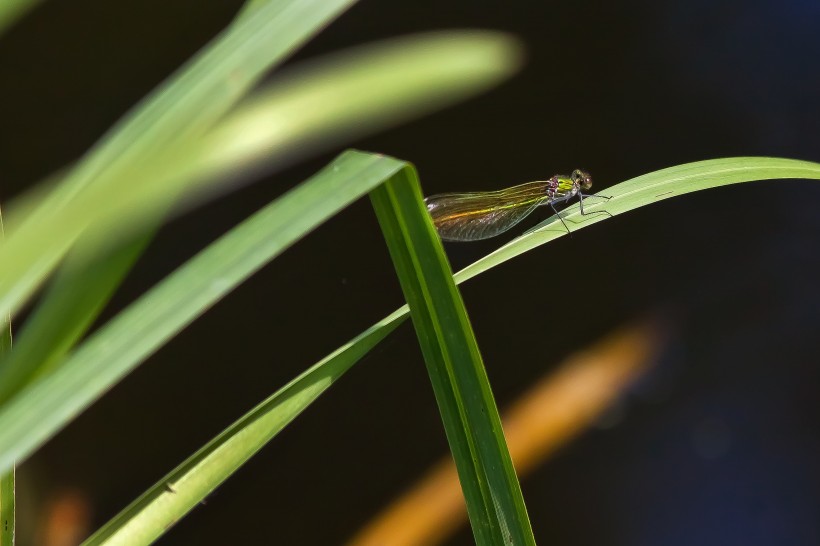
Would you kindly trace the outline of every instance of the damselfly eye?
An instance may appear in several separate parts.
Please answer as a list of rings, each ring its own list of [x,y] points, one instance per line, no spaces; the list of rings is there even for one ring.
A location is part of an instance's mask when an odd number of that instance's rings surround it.
[[[577,169],[572,172],[571,178],[573,182],[578,184],[582,190],[587,190],[591,188],[592,184],[592,180],[590,175],[586,172],[579,169]]]

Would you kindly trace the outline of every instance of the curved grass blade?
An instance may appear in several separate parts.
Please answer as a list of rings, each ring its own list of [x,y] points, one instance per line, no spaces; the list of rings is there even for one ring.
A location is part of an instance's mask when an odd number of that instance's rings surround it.
[[[306,409],[340,377],[408,317],[408,307],[405,305],[372,326],[315,364],[231,425],[159,481],[87,539],[81,546],[124,544],[131,546],[147,544],[171,527],[247,461],[252,456]]]
[[[405,169],[371,192],[371,198],[407,301],[431,380],[452,454],[455,461],[476,543],[482,546],[535,544],[520,488],[505,441],[498,412],[474,335],[463,302],[454,282],[443,248],[424,203],[415,170]]]

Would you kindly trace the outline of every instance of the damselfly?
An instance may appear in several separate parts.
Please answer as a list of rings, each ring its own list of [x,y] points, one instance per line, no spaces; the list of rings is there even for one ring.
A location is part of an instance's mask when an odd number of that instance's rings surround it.
[[[496,191],[438,194],[426,198],[425,203],[441,238],[450,241],[473,241],[493,237],[508,230],[520,222],[537,207],[543,205],[550,205],[556,213],[555,204],[569,200],[578,195],[581,214],[585,214],[583,207],[583,199],[588,196],[581,192],[591,188],[592,180],[589,174],[581,170],[574,170],[570,176],[562,175],[555,175],[548,180],[531,182]],[[569,233],[563,219],[559,217]]]

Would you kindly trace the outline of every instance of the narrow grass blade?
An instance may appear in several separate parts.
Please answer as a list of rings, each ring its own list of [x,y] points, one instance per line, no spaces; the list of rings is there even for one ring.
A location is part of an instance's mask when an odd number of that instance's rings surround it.
[[[371,192],[371,198],[399,278],[421,346],[459,476],[476,542],[480,545],[535,544],[520,488],[505,441],[497,409],[479,351],[464,305],[454,281],[440,241],[426,209],[414,169],[405,169]]]
[[[234,472],[328,388],[350,367],[401,323],[401,319],[387,317],[309,369],[250,411],[167,475],[84,542],[82,546],[121,545],[137,546],[150,543],[166,531]]]
[[[706,189],[750,181],[788,179],[820,179],[820,164],[811,162],[779,158],[757,157],[735,157],[689,163],[649,173],[610,187],[597,194],[608,198],[593,197],[586,199],[584,207],[587,214],[582,216],[577,204],[559,213],[572,231],[584,228],[631,210],[667,199]],[[462,282],[536,247],[567,234],[558,215],[554,215],[523,235],[515,239],[460,271],[456,275],[457,282]],[[720,219],[698,219],[697,221],[712,221],[717,223]]]
[[[143,166],[168,162],[168,151],[173,145],[188,142],[202,135],[257,83],[265,72],[301,45],[356,0],[272,0],[259,6],[246,16],[241,17],[111,129],[62,181],[60,185],[36,206],[15,229],[15,240],[23,239],[17,252],[36,249],[36,255],[25,257],[26,263],[0,249],[0,261],[5,267],[0,273],[0,313],[13,312],[41,283],[67,250],[77,233],[66,225],[60,236],[38,240],[38,235],[55,223],[55,212],[60,211],[90,184],[112,188],[127,200],[131,191],[153,174],[140,171]],[[87,202],[84,213],[91,214],[108,204],[104,202],[97,206]],[[170,185],[167,200],[173,202],[176,193]],[[179,161],[170,164],[183,168]],[[156,160],[165,154],[165,161]]]
[[[26,387],[0,408],[0,472],[6,471],[14,461],[23,459],[159,347],[245,279],[319,224],[390,176],[402,163],[390,158],[360,153],[345,153],[315,176],[266,207],[193,258],[94,334],[51,373]]]

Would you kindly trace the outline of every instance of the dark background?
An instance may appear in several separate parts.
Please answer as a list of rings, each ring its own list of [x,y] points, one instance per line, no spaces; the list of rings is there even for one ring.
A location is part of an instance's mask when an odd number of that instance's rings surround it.
[[[673,199],[591,227],[525,255],[464,285],[463,292],[499,402],[503,406],[563,357],[637,317],[662,308],[671,319],[671,338],[653,373],[626,395],[619,425],[589,430],[522,484],[539,543],[569,545],[820,544],[820,367],[820,185],[812,181],[771,181],[729,187]],[[593,173],[597,190],[649,171],[691,161],[737,155],[769,155],[820,161],[820,3],[815,0],[560,2],[482,0],[391,2],[363,0],[296,55],[296,60],[380,38],[427,30],[471,27],[507,30],[526,42],[529,61],[518,76],[489,94],[352,145],[414,161],[427,193],[498,188],[582,167]],[[73,488],[89,498],[96,527],[262,398],[402,303],[400,292],[370,205],[365,199],[334,218],[251,279],[149,360],[22,466],[19,496],[22,522],[31,526],[51,495]],[[446,444],[413,331],[405,324],[158,543],[163,544],[339,544],[446,451]],[[0,39],[0,200],[8,200],[46,175],[78,158],[113,122],[226,24],[242,2],[53,0],[45,3]],[[106,313],[107,318],[213,239],[330,160],[330,154],[287,170],[173,222],[160,233]],[[504,242],[447,246],[457,269]],[[472,543],[467,529],[452,544]]]

